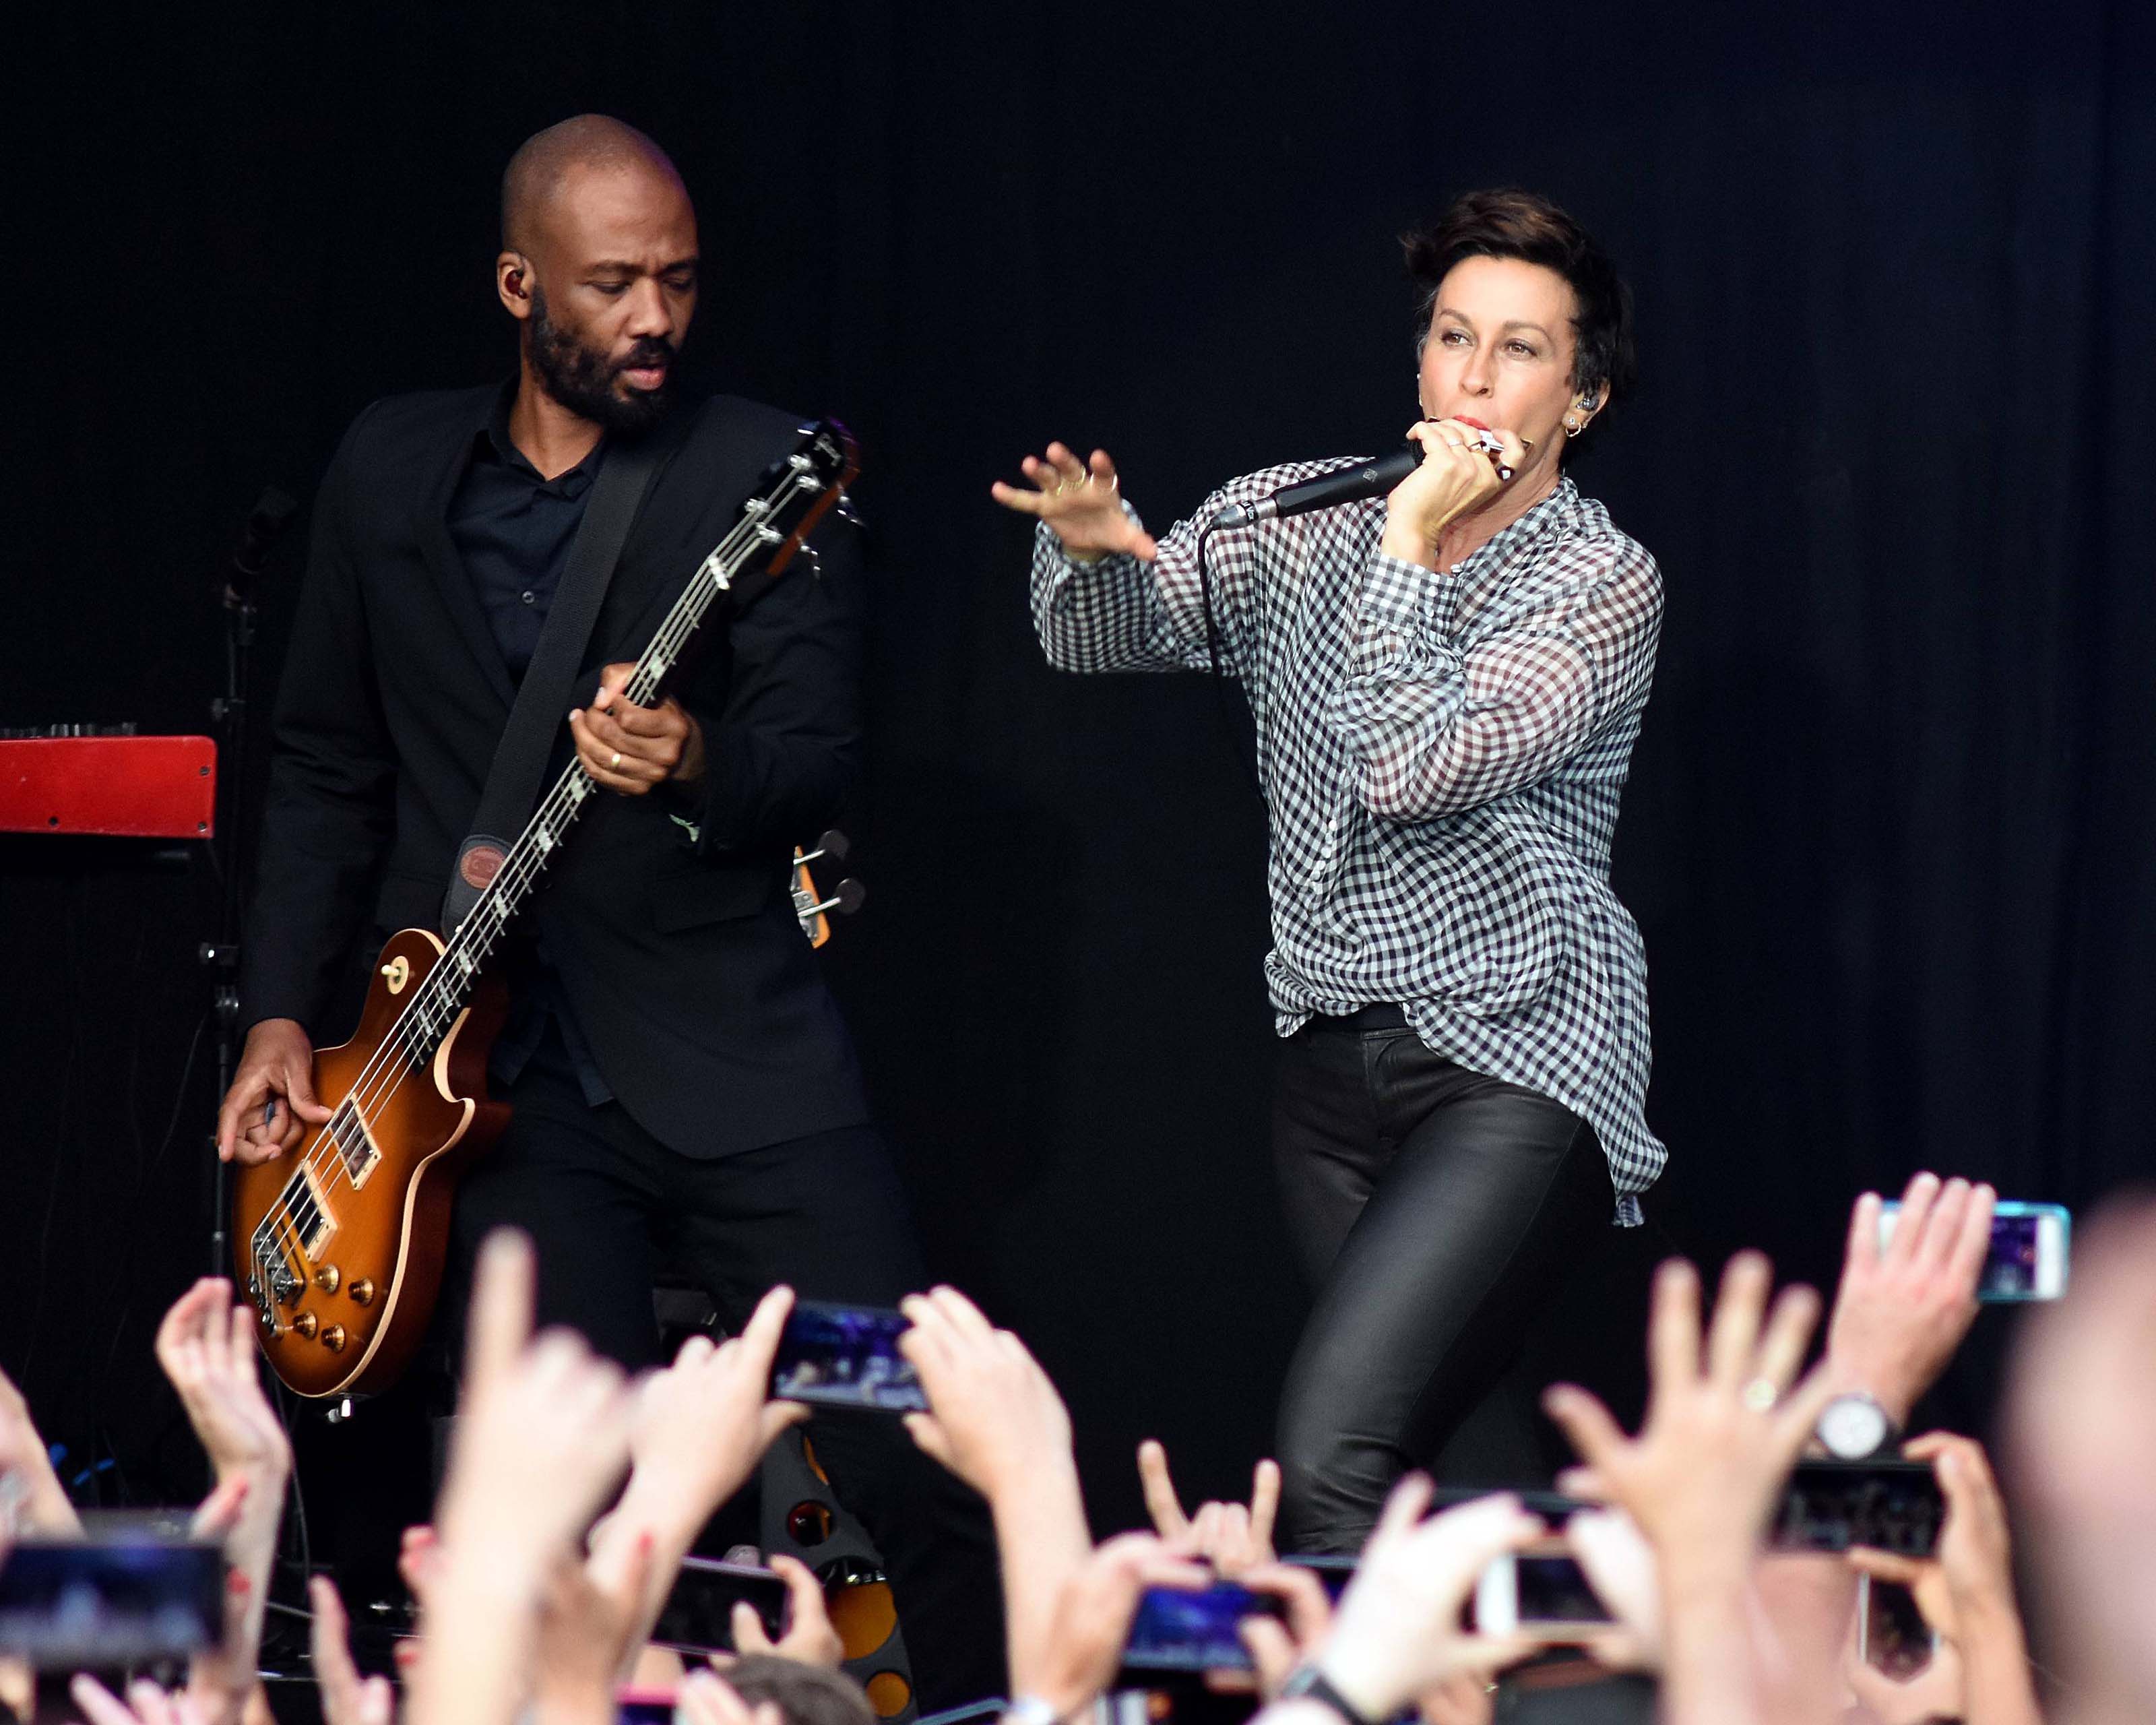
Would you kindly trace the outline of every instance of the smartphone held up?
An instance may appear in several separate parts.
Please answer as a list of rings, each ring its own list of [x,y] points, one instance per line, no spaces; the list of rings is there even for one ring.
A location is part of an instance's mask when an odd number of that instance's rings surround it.
[[[1979,1281],[1977,1297],[1986,1303],[2051,1300],[2061,1296],[2066,1286],[2071,1216],[2064,1205],[2003,1200],[1994,1206],[1990,1243]],[[1902,1207],[1897,1200],[1882,1204],[1878,1238],[1882,1249],[1891,1242]]]

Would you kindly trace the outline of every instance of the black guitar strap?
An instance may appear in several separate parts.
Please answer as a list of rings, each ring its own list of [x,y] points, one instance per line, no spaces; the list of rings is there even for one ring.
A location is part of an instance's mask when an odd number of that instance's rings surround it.
[[[587,645],[640,502],[662,459],[662,437],[652,436],[610,449],[595,481],[552,603],[493,758],[470,834],[460,846],[444,903],[441,927],[445,936],[453,935],[495,876],[516,838],[531,817],[556,740],[562,726]]]

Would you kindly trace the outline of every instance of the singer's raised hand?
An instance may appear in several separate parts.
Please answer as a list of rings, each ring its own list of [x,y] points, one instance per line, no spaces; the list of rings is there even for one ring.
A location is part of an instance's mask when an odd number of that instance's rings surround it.
[[[1040,518],[1058,535],[1070,554],[1082,561],[1125,552],[1148,561],[1158,556],[1157,542],[1122,508],[1117,474],[1106,452],[1096,449],[1085,463],[1062,443],[1051,442],[1043,457],[1025,456],[1020,465],[1033,489],[1029,490],[998,480],[991,485],[991,496],[1003,506]]]
[[[1420,421],[1408,429],[1407,436],[1424,447],[1425,460],[1389,495],[1387,522],[1380,547],[1389,555],[1429,567],[1437,566],[1436,543],[1441,533],[1455,521],[1487,503],[1509,482],[1500,475],[1500,465],[1517,472],[1527,464],[1527,446],[1511,431],[1491,431],[1502,445],[1502,453],[1494,458],[1482,445],[1484,429],[1457,418]]]

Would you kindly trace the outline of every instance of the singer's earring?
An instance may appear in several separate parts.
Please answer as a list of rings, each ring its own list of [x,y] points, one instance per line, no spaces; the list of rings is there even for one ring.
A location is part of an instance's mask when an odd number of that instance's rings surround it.
[[[1583,429],[1580,422],[1568,417],[1563,423],[1563,429],[1567,437],[1576,437]]]

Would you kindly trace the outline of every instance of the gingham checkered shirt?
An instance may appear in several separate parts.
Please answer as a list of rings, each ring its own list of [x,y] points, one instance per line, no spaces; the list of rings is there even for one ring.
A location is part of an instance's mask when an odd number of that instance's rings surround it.
[[[1255,718],[1260,774],[1270,814],[1269,877],[1275,946],[1265,965],[1279,1034],[1290,1035],[1312,1016],[1398,1003],[1423,1042],[1465,1067],[1550,1096],[1591,1124],[1607,1157],[1623,1224],[1640,1220],[1638,1199],[1666,1159],[1643,1117],[1650,1060],[1643,947],[1635,926],[1608,886],[1610,834],[1651,676],[1662,607],[1656,564],[1568,480],[1461,565],[1439,572],[1382,554],[1383,499],[1213,534],[1206,548],[1222,669],[1242,680]],[[1195,559],[1199,527],[1229,504],[1245,504],[1337,465],[1320,461],[1281,466],[1233,480],[1163,537],[1153,564],[1124,555],[1077,564],[1044,524],[1037,536],[1031,582],[1034,624],[1050,664],[1071,671],[1204,670],[1210,663]]]

